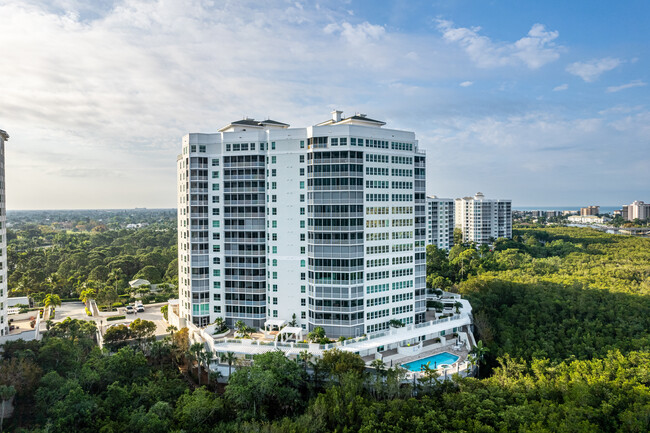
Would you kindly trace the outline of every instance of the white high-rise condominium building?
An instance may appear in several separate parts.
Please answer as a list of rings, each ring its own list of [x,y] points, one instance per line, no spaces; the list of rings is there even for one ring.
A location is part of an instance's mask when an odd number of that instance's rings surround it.
[[[622,215],[624,219],[631,221],[636,219],[643,220],[650,218],[650,203],[645,203],[642,201],[635,201],[631,204],[623,207]]]
[[[484,244],[491,243],[498,238],[512,238],[512,219],[511,200],[491,199],[486,199],[483,194],[479,192],[473,197],[456,198],[455,203],[455,227],[461,229],[463,234],[463,240],[466,242],[473,242],[479,244]]]
[[[178,211],[180,316],[202,327],[222,316],[230,327],[240,319],[250,326],[262,327],[267,320],[292,322],[310,331],[321,325],[329,337],[355,336],[387,329],[392,318],[409,324],[423,322],[425,313],[425,154],[419,151],[415,133],[381,128],[386,124],[359,114],[342,119],[340,111],[334,111],[330,120],[305,128],[291,128],[286,124],[270,120],[258,121],[247,119],[233,122],[212,134],[189,134],[182,139],[182,153],[178,158]]]
[[[427,196],[427,218],[426,222],[427,228],[427,245],[435,245],[441,249],[449,250],[453,245],[454,219],[454,211],[455,209],[454,200],[449,198],[439,198],[435,196]]]
[[[8,304],[7,267],[7,250],[6,227],[6,206],[5,183],[5,142],[9,139],[9,135],[4,130],[0,130],[0,335],[4,335],[8,334],[8,325],[7,312]]]

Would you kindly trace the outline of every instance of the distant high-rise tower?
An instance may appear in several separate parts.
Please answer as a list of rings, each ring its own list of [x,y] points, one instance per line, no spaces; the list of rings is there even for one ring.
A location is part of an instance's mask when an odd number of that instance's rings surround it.
[[[454,219],[454,200],[449,198],[439,198],[435,196],[429,196],[427,199],[427,245],[435,245],[440,249],[449,250],[453,245]]]
[[[580,215],[582,216],[586,216],[597,215],[601,212],[599,206],[587,206],[589,207],[584,207],[580,209]]]
[[[512,238],[512,219],[511,200],[491,199],[486,199],[483,194],[479,192],[473,197],[456,198],[455,203],[455,227],[461,229],[463,234],[463,240],[466,242],[473,242],[477,244],[487,244],[492,242],[498,238]]]
[[[213,134],[189,134],[182,138],[182,153],[178,158],[178,230],[180,317],[201,327],[222,316],[230,327],[240,320],[253,327],[293,322],[307,330],[322,326],[329,337],[358,336],[387,329],[392,318],[407,324],[424,322],[425,316],[425,239],[426,235],[425,156],[419,149],[414,133],[382,128],[386,123],[359,114],[345,118],[335,110],[327,121],[307,128],[291,128],[286,124],[272,120],[258,121],[248,118],[230,123]]]
[[[5,142],[9,139],[9,135],[4,130],[0,130],[0,335],[4,335],[8,334],[7,304],[8,298],[7,273],[7,255],[6,222],[5,165]]]
[[[634,201],[631,205],[623,206],[623,210],[622,214],[624,219],[631,221],[637,219],[641,220],[650,219],[650,203],[645,203],[642,201]]]

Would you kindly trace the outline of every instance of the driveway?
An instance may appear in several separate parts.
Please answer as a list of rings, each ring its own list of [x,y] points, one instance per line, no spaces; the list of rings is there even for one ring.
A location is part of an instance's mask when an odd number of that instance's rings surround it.
[[[164,335],[168,334],[167,329],[168,323],[164,321],[160,310],[161,306],[166,305],[166,303],[145,304],[145,313],[126,314],[125,308],[120,308],[116,311],[110,312],[100,312],[100,317],[92,317],[87,315],[85,311],[85,305],[81,302],[67,302],[56,308],[56,317],[53,322],[59,322],[63,320],[67,317],[90,321],[95,321],[98,326],[102,328],[102,335],[108,326],[115,324],[123,324],[128,325],[134,320],[138,318],[151,321],[156,324],[156,330],[155,335]],[[119,316],[121,315],[127,316],[125,319],[112,321],[106,319],[111,316]]]

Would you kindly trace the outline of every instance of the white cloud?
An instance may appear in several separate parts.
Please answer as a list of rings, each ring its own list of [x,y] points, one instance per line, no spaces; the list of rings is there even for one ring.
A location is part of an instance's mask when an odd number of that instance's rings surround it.
[[[597,80],[602,73],[612,70],[619,66],[623,62],[617,58],[606,57],[601,59],[595,59],[585,62],[576,62],[569,65],[566,67],[567,72],[580,77],[586,82],[593,82]]]
[[[481,68],[489,68],[522,64],[531,69],[537,69],[548,63],[558,60],[562,48],[555,45],[554,40],[558,38],[559,32],[546,30],[543,24],[534,24],[526,36],[513,43],[494,42],[489,38],[479,34],[480,27],[465,28],[461,27],[454,27],[453,22],[445,20],[437,20],[438,28],[446,41],[459,44],[473,61]]]
[[[473,81],[464,81],[459,84],[459,86],[464,87],[468,87],[473,85]]]
[[[647,85],[647,83],[642,81],[643,80],[634,80],[629,83],[617,86],[611,86],[606,89],[606,92],[609,93],[617,92],[623,90],[636,87],[642,87]]]
[[[357,45],[360,45],[379,40],[385,34],[385,30],[383,26],[370,24],[368,21],[355,25],[353,25],[345,21],[341,23],[331,23],[324,27],[325,34],[341,33],[339,34],[349,43]]]
[[[557,86],[553,88],[553,91],[563,91],[568,89],[569,85],[565,83]]]
[[[363,112],[389,123],[386,127],[416,131],[422,147],[430,150],[429,184],[443,195],[465,195],[487,187],[494,196],[513,196],[517,187],[528,198],[530,185],[543,187],[547,179],[571,183],[554,165],[559,156],[537,158],[540,146],[573,148],[560,163],[570,166],[574,158],[591,161],[580,148],[590,149],[599,140],[629,145],[649,142],[636,134],[630,141],[628,130],[647,131],[638,127],[647,118],[637,117],[612,125],[610,116],[603,116],[592,134],[588,132],[589,121],[527,115],[540,104],[520,91],[528,82],[511,71],[468,71],[467,54],[482,68],[517,65],[534,69],[557,58],[562,48],[553,44],[558,35],[537,25],[518,42],[502,43],[482,37],[475,28],[457,41],[465,50],[440,35],[398,31],[369,20],[359,8],[355,16],[348,14],[348,2],[296,3],[283,0],[214,2],[207,0],[122,0],[98,2],[75,0],[0,2],[0,44],[4,67],[0,84],[0,126],[12,136],[7,145],[7,193],[9,208],[81,208],[139,206],[175,206],[175,163],[182,135],[191,132],[211,132],[239,116],[270,117],[299,127],[327,119],[332,108]],[[508,83],[504,92],[479,94],[462,89],[457,77],[472,77],[484,87]],[[519,166],[538,163],[551,171],[529,180],[525,171],[520,182],[512,182]],[[616,139],[606,128],[621,128]],[[462,169],[472,176],[457,176]]]

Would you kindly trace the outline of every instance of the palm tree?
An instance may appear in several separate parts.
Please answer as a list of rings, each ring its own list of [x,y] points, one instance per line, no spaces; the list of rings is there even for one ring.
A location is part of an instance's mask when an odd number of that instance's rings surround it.
[[[306,372],[311,359],[313,356],[309,351],[305,349],[299,353],[300,359],[303,364],[305,371]]]
[[[231,375],[232,366],[234,362],[235,363],[237,359],[236,354],[235,356],[234,352],[227,352],[224,358],[224,360],[228,363],[229,369],[229,379]]]
[[[210,367],[211,363],[216,359],[215,355],[212,351],[208,350],[205,350],[201,353],[200,357],[202,362],[204,363],[206,371],[208,372],[207,376],[208,376],[208,385],[209,387],[210,373]]]
[[[472,349],[470,352],[476,358],[477,364],[477,376],[481,375],[480,374],[480,364],[484,362],[485,355],[489,352],[489,348],[485,347],[481,339]]]
[[[10,400],[16,393],[14,386],[0,385],[0,399],[2,402],[2,415],[0,419],[0,432],[4,431],[3,430],[3,423],[5,412],[5,408],[6,402]]]
[[[89,288],[82,291],[79,298],[83,303],[87,305],[89,300],[94,298],[96,297],[96,293],[95,289],[91,288]]]
[[[193,361],[196,360],[197,364],[198,385],[201,386],[201,362],[202,356],[205,351],[205,344],[197,342],[191,345],[188,351]]]
[[[49,294],[45,297],[44,301],[44,305],[46,308],[60,306],[61,304],[61,300],[59,296],[60,295],[53,294]]]
[[[433,368],[431,368],[431,361],[430,361],[425,364],[422,365],[421,370],[423,374],[423,381],[427,382],[428,387],[430,388],[435,380],[438,376],[437,370]]]
[[[173,335],[174,332],[177,331],[177,327],[173,325],[169,325],[166,329],[166,331],[172,335]]]
[[[163,359],[170,353],[171,349],[168,344],[164,341],[158,340],[154,340],[151,344],[150,348],[150,352],[151,358],[155,360],[159,360],[159,366],[162,370]]]
[[[462,307],[462,303],[457,301],[454,304],[455,309],[456,307],[456,314],[460,314],[460,308]]]
[[[219,333],[223,332],[226,325],[223,317],[217,317],[214,322],[214,323],[216,327],[215,333]]]
[[[467,361],[470,363],[472,374],[474,374],[475,368],[478,362],[476,357],[474,355],[470,354],[469,354],[467,358]]]
[[[307,338],[312,342],[317,342],[325,338],[326,334],[324,328],[323,328],[319,326],[315,328],[314,328],[312,332],[308,333]]]
[[[379,374],[383,375],[386,365],[382,359],[376,359],[371,362],[370,366],[376,369]]]

